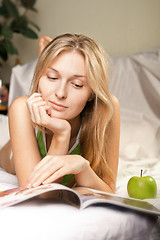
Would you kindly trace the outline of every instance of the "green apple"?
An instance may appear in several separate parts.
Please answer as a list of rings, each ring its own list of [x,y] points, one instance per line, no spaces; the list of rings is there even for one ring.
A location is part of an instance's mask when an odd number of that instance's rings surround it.
[[[157,193],[157,186],[156,182],[154,178],[150,176],[142,176],[142,171],[141,169],[141,173],[140,177],[134,176],[133,177],[129,179],[127,186],[128,195],[133,198],[140,199],[144,199],[155,198]]]

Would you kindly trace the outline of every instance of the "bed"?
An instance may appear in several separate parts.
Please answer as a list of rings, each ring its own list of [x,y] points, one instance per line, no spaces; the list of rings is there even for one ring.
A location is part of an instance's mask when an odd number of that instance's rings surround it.
[[[116,194],[123,196],[127,196],[127,182],[131,176],[140,174],[140,170],[143,169],[146,175],[151,175],[156,179],[158,187],[157,198],[160,198],[160,95],[160,49],[156,48],[149,51],[136,54],[132,56],[115,58],[111,59],[112,73],[112,78],[110,84],[111,92],[117,96],[120,102],[121,108],[121,126],[120,149]],[[153,240],[160,239],[160,219],[119,208],[109,207],[93,207],[83,210],[79,210],[68,205],[60,204],[55,204],[34,199],[29,201],[1,210],[0,216],[1,236],[5,239],[10,239],[16,236],[16,240],[23,239],[32,239],[37,240],[48,239],[65,239],[70,240],[75,239],[79,240],[83,239],[92,240],[116,239],[120,240],[129,239],[135,240],[148,239]],[[30,85],[36,60],[21,66],[19,65],[13,68],[11,78],[9,101],[9,106],[16,97],[22,95],[27,95],[30,91]],[[9,174],[0,168],[0,190],[14,187],[18,185],[16,176]],[[9,140],[8,122],[8,117],[4,115],[0,115],[0,148]]]

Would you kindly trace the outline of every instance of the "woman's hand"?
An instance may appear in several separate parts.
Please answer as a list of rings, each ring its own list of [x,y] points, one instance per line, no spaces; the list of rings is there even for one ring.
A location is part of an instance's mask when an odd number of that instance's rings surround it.
[[[40,185],[41,184],[45,184],[53,182],[62,177],[68,174],[72,174],[77,175],[81,173],[90,167],[88,161],[81,156],[79,155],[71,155],[53,156],[47,155],[41,162],[36,165],[32,173],[27,182],[27,186],[30,187],[36,187]]]
[[[47,102],[43,100],[41,94],[39,93],[34,93],[28,98],[27,103],[28,108],[30,113],[31,119],[34,123],[46,128],[54,132],[54,136],[62,136],[66,133],[70,133],[71,129],[71,127],[68,121],[61,119],[54,118],[50,116],[50,108],[47,103]]]
[[[49,107],[45,101],[44,102],[40,93],[33,93],[27,100],[27,105],[30,113],[31,119],[35,124],[42,125],[47,124],[47,122],[49,119]]]

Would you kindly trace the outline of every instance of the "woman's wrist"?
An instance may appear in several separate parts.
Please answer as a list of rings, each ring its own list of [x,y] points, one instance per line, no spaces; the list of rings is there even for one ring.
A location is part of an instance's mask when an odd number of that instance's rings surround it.
[[[68,121],[60,119],[54,119],[54,121],[53,119],[54,123],[53,125],[52,120],[50,124],[48,124],[47,128],[54,134],[54,138],[55,137],[58,139],[62,139],[63,141],[63,139],[68,137],[69,136],[70,138],[71,132],[71,126]],[[57,124],[56,122],[55,124],[55,120],[58,120]]]
[[[62,141],[62,142],[68,139],[70,140],[71,134],[71,126],[68,126],[68,127],[58,132],[59,131],[53,131],[54,136],[54,140],[55,139],[58,141]]]
[[[71,133],[70,131],[66,131],[62,133],[60,134],[62,135],[58,134],[54,134],[52,138],[51,144],[49,149],[48,152],[49,155],[63,155],[68,153],[70,139]]]
[[[99,190],[113,193],[113,191],[107,183],[106,183],[100,178],[97,175],[92,169],[89,162],[85,158],[84,164],[81,172],[75,175],[75,178],[77,186],[87,187],[90,188],[97,189]]]
[[[88,174],[90,174],[91,169],[89,161],[82,157],[80,158],[83,158],[82,169],[80,173],[79,171],[79,173],[75,175],[75,179],[77,184],[77,186],[82,186],[84,185],[85,187],[85,182],[86,184],[88,178]]]

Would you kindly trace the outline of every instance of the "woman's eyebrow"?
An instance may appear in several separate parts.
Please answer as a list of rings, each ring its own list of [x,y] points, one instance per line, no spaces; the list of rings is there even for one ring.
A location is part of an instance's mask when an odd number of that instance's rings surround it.
[[[85,78],[87,76],[83,75],[76,74],[72,76],[80,78]]]
[[[50,69],[58,73],[60,72],[52,67],[49,67],[49,69]]]
[[[74,74],[73,77],[84,78],[87,76],[79,74]],[[52,67],[50,67],[48,68],[58,73],[59,74],[60,74],[59,71]]]

